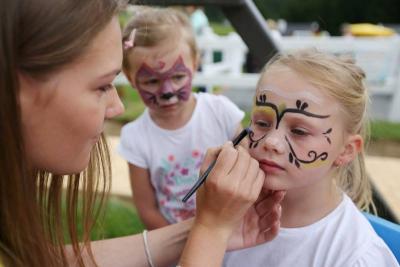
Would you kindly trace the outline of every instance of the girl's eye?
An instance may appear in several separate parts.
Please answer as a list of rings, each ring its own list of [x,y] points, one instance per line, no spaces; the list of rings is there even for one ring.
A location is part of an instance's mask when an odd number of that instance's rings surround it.
[[[99,87],[98,89],[103,92],[105,92],[114,88],[113,84],[107,84],[107,85]]]
[[[267,121],[256,120],[258,121],[255,121],[255,123],[258,127],[265,128],[269,128],[273,125],[269,122]]]
[[[172,79],[178,81],[184,78],[185,76],[185,74],[177,74],[173,76]]]
[[[155,78],[151,79],[150,79],[143,82],[144,85],[157,85],[159,82],[159,80]]]
[[[309,133],[302,129],[296,128],[291,130],[292,134],[299,136],[305,136],[309,135]]]

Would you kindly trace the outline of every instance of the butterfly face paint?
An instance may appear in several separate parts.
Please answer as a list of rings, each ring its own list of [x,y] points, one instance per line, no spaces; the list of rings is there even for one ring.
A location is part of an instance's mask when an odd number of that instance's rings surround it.
[[[135,79],[138,91],[146,105],[150,107],[154,107],[172,104],[174,104],[180,100],[185,101],[189,99],[191,92],[192,71],[186,67],[181,56],[180,56],[175,62],[172,67],[164,72],[159,71],[160,67],[165,65],[165,62],[160,62],[159,66],[153,68],[144,63],[142,65],[137,72]]]
[[[330,118],[329,114],[320,113],[309,111],[309,105],[312,103],[315,110],[316,103],[309,99],[305,100],[299,99],[292,101],[290,96],[288,103],[282,102],[277,103],[269,100],[271,96],[275,99],[289,99],[286,97],[281,97],[277,90],[260,90],[255,98],[254,106],[252,114],[251,127],[251,132],[249,135],[249,149],[256,149],[262,141],[264,143],[266,138],[274,139],[274,145],[277,151],[287,154],[287,161],[298,169],[303,168],[307,168],[320,166],[328,157],[328,152],[320,149],[331,145],[331,140],[330,135],[333,129],[322,122]]]

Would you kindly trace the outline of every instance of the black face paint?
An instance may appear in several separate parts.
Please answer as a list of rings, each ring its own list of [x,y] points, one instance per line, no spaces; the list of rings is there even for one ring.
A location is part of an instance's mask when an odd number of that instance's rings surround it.
[[[306,111],[307,107],[309,106],[307,102],[303,102],[300,100],[296,100],[296,108],[286,108],[280,112],[277,106],[273,103],[267,102],[267,98],[266,94],[262,94],[256,98],[255,105],[261,107],[269,107],[275,112],[276,118],[276,122],[275,129],[278,129],[281,121],[286,113],[290,113],[301,114],[305,116],[314,118],[325,119],[330,117],[330,115],[320,115],[316,114]],[[309,151],[307,155],[311,158],[309,160],[305,159],[300,159],[295,152],[287,136],[284,137],[288,145],[290,150],[288,159],[290,163],[295,165],[298,168],[300,168],[301,164],[310,164],[315,162],[318,160],[324,161],[328,158],[328,153],[324,152],[318,155],[317,151]],[[265,134],[260,137],[255,137],[255,133],[251,130],[249,134],[249,141],[250,139],[249,148],[251,149],[257,147],[259,142],[266,137],[268,133]],[[332,132],[332,128],[329,129],[323,133],[324,137],[325,137],[329,144],[331,144],[330,138],[328,135]]]
[[[328,152],[324,152],[319,155],[314,151],[309,151],[307,155],[312,159],[310,160],[299,159],[294,150],[290,142],[287,137],[286,135],[285,138],[285,139],[288,144],[290,149],[289,158],[289,162],[293,164],[298,168],[300,168],[300,163],[305,164],[309,164],[314,162],[318,160],[319,159],[322,161],[326,160],[328,156]]]
[[[329,128],[328,130],[323,133],[323,134],[325,137],[328,143],[331,144],[331,140],[329,136],[326,136],[332,132],[332,128]]]

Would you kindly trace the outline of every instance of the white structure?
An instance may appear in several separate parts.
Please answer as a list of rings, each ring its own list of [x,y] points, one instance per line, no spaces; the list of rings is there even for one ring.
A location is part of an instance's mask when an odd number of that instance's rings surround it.
[[[338,54],[346,54],[352,56],[358,65],[362,67],[367,76],[367,82],[372,100],[371,117],[375,119],[382,119],[400,122],[400,36],[378,38],[328,37],[298,36],[296,37],[283,37],[274,39],[284,52],[285,51],[309,47],[314,47],[322,51]],[[202,53],[202,71],[196,74],[193,82],[194,86],[205,86],[209,88],[220,86],[230,89],[223,92],[245,110],[250,110],[252,98],[259,75],[255,74],[241,73],[248,49],[237,33],[231,33],[226,36],[217,36],[210,27],[197,41],[199,47]],[[215,52],[221,53],[222,58],[220,62],[213,62],[213,56]]]

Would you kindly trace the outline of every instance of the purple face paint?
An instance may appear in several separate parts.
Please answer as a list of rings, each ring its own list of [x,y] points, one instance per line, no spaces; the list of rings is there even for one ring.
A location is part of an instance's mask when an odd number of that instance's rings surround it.
[[[142,65],[137,72],[135,79],[138,91],[145,104],[150,107],[159,107],[162,102],[166,102],[175,97],[179,100],[188,101],[192,89],[191,85],[192,79],[192,71],[186,67],[181,56],[179,57],[170,69],[164,72],[160,72],[144,63]]]

